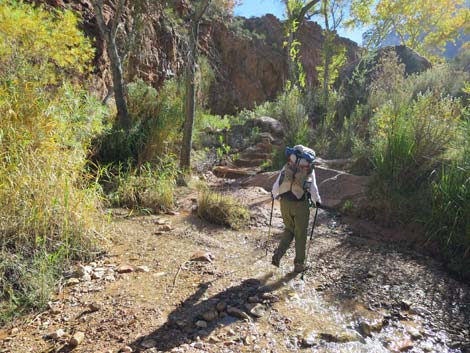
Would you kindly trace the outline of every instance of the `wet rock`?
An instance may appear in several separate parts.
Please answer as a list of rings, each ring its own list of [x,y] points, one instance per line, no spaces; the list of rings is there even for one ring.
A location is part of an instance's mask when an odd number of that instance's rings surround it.
[[[305,335],[303,336],[301,340],[301,344],[303,348],[307,348],[312,347],[316,344],[317,336],[318,335],[314,332],[312,332]]]
[[[202,320],[198,320],[195,324],[196,327],[201,328],[207,328],[207,326],[208,326],[206,321]]]
[[[407,310],[408,310],[412,307],[413,303],[408,300],[402,300],[400,303],[400,304],[402,308],[402,309]]]
[[[362,336],[366,337],[371,336],[372,332],[379,332],[382,330],[383,326],[383,320],[364,320],[360,322],[359,321],[358,330]]]
[[[145,339],[140,345],[144,348],[149,349],[154,347],[158,344],[157,343],[154,339]]]
[[[71,347],[76,347],[82,343],[85,337],[85,335],[84,333],[79,331],[80,332],[76,332],[68,342]]]
[[[199,262],[208,262],[210,263],[214,260],[214,256],[211,254],[212,253],[199,251],[195,253],[190,257],[190,261]]]
[[[400,342],[397,344],[397,350],[401,352],[405,352],[411,350],[414,346],[413,342],[409,340],[405,340]]]
[[[210,310],[210,311],[203,313],[202,318],[203,316],[204,320],[210,322],[216,320],[218,317],[218,315],[217,311],[213,310]]]
[[[421,306],[413,305],[411,305],[410,309],[409,307],[409,312],[412,314],[418,315],[422,317],[431,316],[432,314],[429,310]]]
[[[354,342],[358,341],[362,341],[362,337],[356,332],[351,330],[351,331],[338,332],[332,333],[321,333],[319,334],[319,338],[329,342],[342,343]]]
[[[134,267],[130,265],[122,265],[118,267],[116,271],[120,274],[126,273],[130,273],[135,271]]]
[[[251,303],[257,303],[259,302],[259,298],[256,296],[252,296],[248,298],[248,302]]]

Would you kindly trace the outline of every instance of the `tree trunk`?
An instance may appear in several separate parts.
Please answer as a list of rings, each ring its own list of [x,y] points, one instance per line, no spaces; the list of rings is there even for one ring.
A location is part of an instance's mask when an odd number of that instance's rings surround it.
[[[131,123],[129,115],[127,109],[127,105],[125,99],[125,95],[124,84],[122,76],[122,67],[115,40],[110,34],[107,40],[107,49],[111,64],[111,68],[113,84],[113,88],[115,97],[116,106],[118,114],[118,118],[120,126],[127,131],[131,128]]]
[[[325,38],[324,42],[325,46],[324,59],[324,66],[323,75],[324,73],[323,82],[323,91],[324,107],[326,110],[329,98],[329,81],[330,77],[329,73],[331,58],[331,47],[332,43],[331,42],[332,38],[331,37],[331,33],[329,25],[328,14],[327,3],[325,0],[324,5],[324,12],[325,34]]]
[[[113,84],[113,88],[118,116],[119,125],[127,131],[130,128],[131,124],[127,109],[122,71],[122,67],[115,39],[117,27],[124,5],[124,0],[120,0],[112,21],[111,22],[110,26],[105,23],[103,15],[103,0],[94,0],[93,3],[94,8],[99,31],[101,35],[106,42],[106,48],[110,61]]]
[[[195,110],[195,72],[196,66],[197,44],[199,28],[199,21],[193,21],[189,38],[189,51],[186,69],[185,106],[185,120],[184,124],[182,145],[180,157],[180,168],[183,170],[190,171],[190,157],[192,146],[192,134],[194,122]]]

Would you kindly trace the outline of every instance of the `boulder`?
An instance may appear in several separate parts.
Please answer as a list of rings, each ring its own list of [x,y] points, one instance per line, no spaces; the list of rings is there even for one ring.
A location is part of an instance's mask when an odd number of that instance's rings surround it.
[[[358,176],[337,170],[320,167],[316,167],[315,170],[317,184],[323,204],[329,208],[340,208],[346,200],[351,200],[352,202],[361,200],[365,197],[370,178],[366,176]],[[241,181],[241,187],[248,187],[257,186],[262,187],[268,191],[272,191],[272,186],[280,172],[267,172],[248,177]]]

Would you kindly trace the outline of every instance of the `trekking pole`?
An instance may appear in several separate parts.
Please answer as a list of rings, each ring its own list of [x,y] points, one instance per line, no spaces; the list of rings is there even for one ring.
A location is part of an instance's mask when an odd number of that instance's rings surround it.
[[[271,230],[272,222],[273,212],[274,202],[274,198],[272,195],[272,200],[270,216],[269,226],[268,235],[267,239],[265,243],[266,252],[265,256],[269,255],[268,254],[268,249],[267,244],[271,235]]]
[[[315,214],[312,226],[309,243],[307,249],[307,254],[306,263],[308,266],[308,261],[309,257],[310,247],[312,242],[313,234],[316,223],[318,211],[318,207],[316,207]],[[304,275],[307,268],[307,265],[306,267],[302,273],[301,277],[302,281],[304,279]]]

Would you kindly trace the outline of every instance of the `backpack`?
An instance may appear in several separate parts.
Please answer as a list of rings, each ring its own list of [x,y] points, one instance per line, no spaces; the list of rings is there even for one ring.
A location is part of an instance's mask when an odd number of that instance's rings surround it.
[[[297,164],[298,164],[303,160],[304,160],[309,163],[311,169],[313,169],[314,164],[316,157],[315,152],[311,149],[302,145],[297,145],[293,147],[287,147],[285,151],[286,156],[293,162]]]

